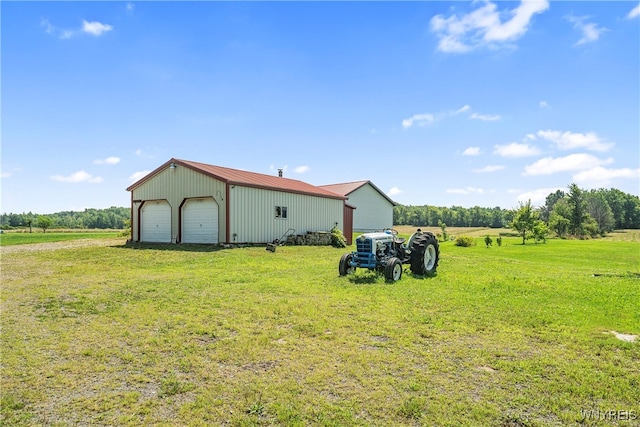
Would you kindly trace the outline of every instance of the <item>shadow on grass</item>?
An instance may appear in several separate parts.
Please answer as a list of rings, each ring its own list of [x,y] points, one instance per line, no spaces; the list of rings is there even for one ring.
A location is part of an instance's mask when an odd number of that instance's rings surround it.
[[[387,283],[395,283],[392,281],[386,281],[382,272],[372,271],[368,271],[364,273],[357,273],[351,274],[347,276],[349,281],[354,284],[371,284],[376,283],[381,280],[383,280]],[[403,273],[403,277],[410,277],[414,279],[421,280],[426,280],[431,279],[437,277],[437,273],[435,273],[424,275],[419,275],[409,272],[405,270]]]
[[[262,245],[253,245],[235,246],[231,248],[226,247],[215,244],[177,244],[155,243],[129,243],[131,242],[121,245],[117,245],[112,247],[123,249],[138,250],[155,250],[181,252],[215,252],[237,248],[250,247],[259,247]]]
[[[431,273],[423,275],[420,275],[412,273],[408,273],[409,276],[413,278],[419,280],[427,280],[432,279],[437,277],[437,272],[433,273]]]
[[[348,278],[349,282],[356,284],[371,284],[375,283],[382,277],[379,273],[375,272],[365,272],[367,273],[349,275]]]

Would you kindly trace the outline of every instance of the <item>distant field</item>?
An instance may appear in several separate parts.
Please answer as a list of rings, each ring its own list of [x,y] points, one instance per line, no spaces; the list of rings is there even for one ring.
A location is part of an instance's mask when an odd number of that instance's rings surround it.
[[[483,237],[487,235],[495,236],[496,237],[501,234],[513,234],[514,230],[504,228],[474,227],[447,227],[446,230],[448,234],[453,236],[464,235],[474,237]],[[427,227],[405,226],[395,226],[394,228],[401,234],[409,235],[416,231],[418,227],[423,231],[429,231],[437,235],[442,233],[442,230],[438,227]]]
[[[490,236],[493,238],[500,236],[516,236],[517,233],[513,230],[508,228],[470,227],[447,227],[446,230],[449,235],[455,237],[464,235],[476,238]],[[601,240],[612,241],[631,241],[640,242],[640,230],[636,229],[618,230],[611,232]],[[396,226],[394,227],[400,234],[408,236],[414,232],[420,227],[410,226]],[[421,230],[424,231],[430,231],[437,235],[443,231],[438,227],[421,227]],[[356,235],[361,234],[356,232]]]
[[[615,237],[595,240],[550,240],[545,244],[522,244],[518,237],[504,237],[502,246],[486,248],[482,238],[492,230],[449,230],[450,234],[476,235],[476,246],[461,248],[451,242],[441,243],[441,260],[436,277],[422,278],[405,271],[401,280],[391,285],[375,273],[358,270],[354,276],[338,277],[338,260],[347,250],[328,247],[281,246],[273,254],[262,247],[227,249],[204,245],[124,245],[125,239],[107,240],[108,245],[31,251],[2,246],[0,425],[14,426],[49,425],[225,425],[340,426],[363,425],[488,426],[637,425],[640,420],[640,342],[630,340],[640,334],[640,243],[638,231],[614,233]],[[600,418],[607,411],[616,411],[617,420]]]
[[[118,237],[122,232],[122,230],[49,230],[45,233],[39,230],[30,233],[21,229],[20,231],[4,231],[0,236],[0,246],[5,246],[40,243],[55,242],[82,239],[92,239],[111,238]]]

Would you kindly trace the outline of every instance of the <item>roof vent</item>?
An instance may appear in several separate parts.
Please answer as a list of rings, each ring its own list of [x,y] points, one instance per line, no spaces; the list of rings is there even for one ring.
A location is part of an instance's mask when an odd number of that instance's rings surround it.
[[[279,177],[283,177],[283,169],[279,168],[281,169],[278,169],[278,175]]]

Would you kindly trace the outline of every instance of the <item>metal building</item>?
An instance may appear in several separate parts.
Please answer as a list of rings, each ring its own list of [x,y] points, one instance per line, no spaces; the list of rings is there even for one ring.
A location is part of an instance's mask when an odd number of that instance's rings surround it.
[[[173,158],[127,188],[131,193],[132,240],[136,242],[191,243],[267,243],[280,238],[291,229],[290,234],[304,234],[310,231],[328,231],[336,225],[346,235],[351,235],[352,230],[344,230],[345,197],[325,189],[300,181],[277,176],[256,173]]]
[[[354,182],[319,186],[321,188],[330,191],[348,198],[348,204],[356,208],[353,214],[353,231],[374,231],[393,227],[393,207],[398,205],[370,181],[359,181]]]

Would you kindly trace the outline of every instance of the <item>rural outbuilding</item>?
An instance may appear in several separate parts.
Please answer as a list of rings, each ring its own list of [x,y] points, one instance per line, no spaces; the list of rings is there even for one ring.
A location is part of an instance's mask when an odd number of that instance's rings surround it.
[[[361,181],[319,186],[324,189],[348,198],[348,204],[356,208],[353,214],[353,229],[359,231],[373,231],[380,230],[393,227],[393,207],[398,205],[370,181],[365,181]]]
[[[353,230],[344,228],[346,212],[354,210],[345,206],[346,197],[302,181],[173,158],[127,188],[131,193],[132,240],[136,242],[189,243],[268,243],[287,234],[304,234],[308,232],[327,231],[336,226],[346,235],[350,236]]]

